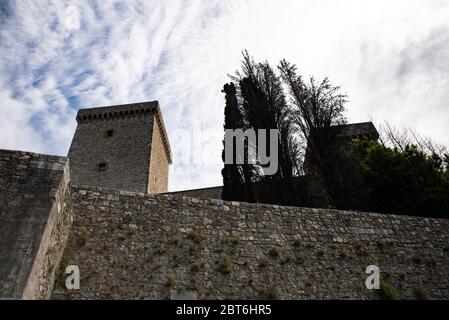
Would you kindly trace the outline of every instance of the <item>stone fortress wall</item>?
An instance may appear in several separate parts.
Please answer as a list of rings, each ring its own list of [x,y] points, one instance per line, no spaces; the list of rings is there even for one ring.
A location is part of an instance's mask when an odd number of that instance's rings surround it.
[[[66,291],[59,282],[52,294],[52,299],[169,299],[171,290],[194,293],[200,299],[245,299],[266,298],[289,299],[378,299],[382,290],[366,290],[365,283],[367,265],[379,266],[383,281],[391,286],[402,299],[410,299],[426,296],[437,299],[449,299],[449,220],[378,214],[245,203],[167,195],[151,195],[93,187],[72,186],[72,197],[74,213],[74,223],[61,265],[76,264],[81,271],[81,290]]]
[[[393,287],[400,298],[409,299],[424,295],[437,299],[449,299],[449,220],[318,209],[223,201],[215,199],[203,199],[168,194],[153,195],[95,187],[77,186],[70,183],[69,164],[66,158],[24,152],[0,150],[0,299],[99,299],[167,299],[172,291],[193,293],[200,299],[243,299],[266,298],[293,299],[378,299],[380,291],[365,289],[366,267],[373,264],[380,268],[382,279]],[[75,263],[81,270],[81,289],[73,291],[64,289],[65,266]]]
[[[72,222],[71,197],[69,186],[70,179],[67,162],[67,158],[18,151],[0,150],[0,299],[49,299],[53,286],[54,276],[59,264],[68,236]]]

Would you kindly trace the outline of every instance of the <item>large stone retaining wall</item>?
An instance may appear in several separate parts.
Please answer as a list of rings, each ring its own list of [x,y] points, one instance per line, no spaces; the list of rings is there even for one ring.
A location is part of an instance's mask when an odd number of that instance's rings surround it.
[[[49,298],[52,291],[54,275],[63,252],[71,226],[71,196],[69,188],[69,172],[67,158],[18,151],[0,150],[0,299],[44,299]]]
[[[366,266],[378,265],[384,283],[402,299],[429,297],[437,299],[449,299],[449,220],[341,211],[231,202],[164,195],[151,195],[85,187],[73,187],[74,222],[59,273],[69,264],[75,264],[80,268],[81,280],[80,290],[64,290],[62,278],[55,287],[52,299],[168,299],[172,290],[196,292],[198,299],[244,299],[267,298],[292,299],[378,299],[385,290],[369,290],[365,288]]]

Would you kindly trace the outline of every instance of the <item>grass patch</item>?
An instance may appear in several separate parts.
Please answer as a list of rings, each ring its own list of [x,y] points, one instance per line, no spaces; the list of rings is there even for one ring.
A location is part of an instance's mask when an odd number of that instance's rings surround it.
[[[191,255],[195,254],[198,250],[198,245],[195,243],[194,243],[189,247],[189,251],[190,255]]]
[[[63,256],[60,263],[58,270],[56,272],[55,277],[56,281],[56,285],[64,288],[65,289],[66,289],[65,284],[65,271],[69,264],[72,259],[73,261],[73,256]]]
[[[78,245],[81,246],[85,246],[87,242],[88,238],[88,234],[86,229],[83,228],[80,233],[79,237],[78,238]]]
[[[239,244],[240,240],[238,237],[229,237],[225,239],[225,243],[230,246],[235,247]]]
[[[232,268],[231,259],[226,255],[222,255],[218,262],[217,270],[223,274],[228,274],[232,272]]]
[[[174,245],[179,246],[181,243],[181,235],[179,234],[177,234],[172,237],[172,241],[171,241]]]

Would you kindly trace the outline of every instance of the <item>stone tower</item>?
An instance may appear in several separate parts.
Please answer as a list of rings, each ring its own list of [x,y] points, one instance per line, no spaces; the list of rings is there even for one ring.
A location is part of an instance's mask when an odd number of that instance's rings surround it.
[[[76,117],[78,125],[69,152],[70,169],[73,185],[89,185],[131,191],[147,193],[158,193],[167,192],[168,184],[168,169],[171,162],[171,152],[168,139],[158,101],[84,109],[80,109]]]

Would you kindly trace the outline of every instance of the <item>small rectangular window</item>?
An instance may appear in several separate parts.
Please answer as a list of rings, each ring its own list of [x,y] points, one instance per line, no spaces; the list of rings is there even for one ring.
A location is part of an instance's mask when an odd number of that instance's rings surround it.
[[[106,133],[106,137],[112,137],[114,133],[114,130],[110,129],[112,130],[107,130]]]
[[[98,170],[101,171],[105,171],[107,167],[107,163],[105,162],[100,162],[98,165]]]

